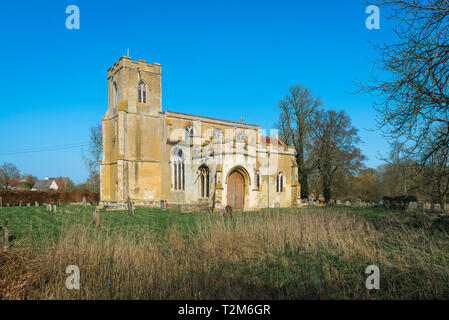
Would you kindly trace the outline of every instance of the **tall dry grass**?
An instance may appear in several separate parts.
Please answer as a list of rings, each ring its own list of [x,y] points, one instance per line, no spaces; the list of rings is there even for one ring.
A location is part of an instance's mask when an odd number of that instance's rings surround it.
[[[231,222],[212,215],[209,219],[199,221],[197,227],[182,233],[175,227],[170,229],[165,240],[147,230],[130,233],[111,233],[85,226],[72,227],[63,239],[27,268],[28,280],[22,289],[20,298],[33,299],[316,299],[376,299],[421,299],[448,298],[449,275],[447,242],[423,229],[412,229],[397,221],[378,229],[365,219],[348,215],[340,209],[318,210],[314,209],[302,210],[294,209],[261,213],[257,215],[238,215]],[[365,286],[365,268],[371,264],[379,265],[381,273],[381,290],[368,291]],[[67,276],[64,272],[68,265],[78,265],[81,273],[81,290],[69,290],[64,286]]]

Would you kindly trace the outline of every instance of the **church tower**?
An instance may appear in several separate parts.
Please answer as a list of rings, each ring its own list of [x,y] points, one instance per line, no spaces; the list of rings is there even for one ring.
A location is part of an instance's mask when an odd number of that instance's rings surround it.
[[[161,200],[161,172],[163,125],[161,84],[161,67],[159,63],[148,64],[145,60],[132,61],[130,57],[122,56],[108,71],[108,108],[102,122],[103,130],[103,159],[100,171],[101,176],[100,197],[103,204],[122,206],[129,196],[133,202],[140,202],[147,204]]]

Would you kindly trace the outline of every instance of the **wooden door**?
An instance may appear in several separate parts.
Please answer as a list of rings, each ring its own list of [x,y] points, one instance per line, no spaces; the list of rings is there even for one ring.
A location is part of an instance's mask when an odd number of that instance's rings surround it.
[[[244,178],[239,172],[235,171],[231,173],[228,179],[227,190],[227,204],[232,206],[233,209],[238,210],[243,210],[244,206]]]

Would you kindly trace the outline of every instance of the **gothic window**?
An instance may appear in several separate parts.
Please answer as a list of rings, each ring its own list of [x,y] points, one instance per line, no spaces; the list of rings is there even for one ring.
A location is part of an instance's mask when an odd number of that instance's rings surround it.
[[[188,141],[194,134],[193,126],[192,125],[188,125],[185,129],[185,140]]]
[[[115,108],[117,107],[117,86],[115,82],[113,82],[112,88],[113,86],[112,93],[112,107]]]
[[[141,82],[138,85],[138,102],[141,103],[146,103],[147,93],[146,86],[144,82],[143,81],[139,81]]]
[[[208,167],[204,165],[202,165],[199,169],[200,174],[201,192],[200,194],[202,198],[208,198],[209,196],[209,176],[210,176]]]
[[[223,134],[222,130],[221,130],[217,128],[213,130],[212,136],[217,139],[221,139],[223,138]]]
[[[256,180],[255,178],[256,182],[256,186],[258,190],[260,188],[261,180],[260,173],[258,170],[256,173]]]
[[[244,132],[243,131],[239,131],[238,133],[237,131],[236,140],[236,141],[240,142],[244,142],[246,140],[246,136]]]
[[[283,192],[284,190],[284,178],[283,173],[279,173],[277,176],[276,187],[276,192]]]
[[[185,178],[184,161],[184,157],[183,153],[181,149],[176,148],[172,153],[172,166],[173,170],[172,173],[173,189],[178,190],[184,190],[185,186]]]

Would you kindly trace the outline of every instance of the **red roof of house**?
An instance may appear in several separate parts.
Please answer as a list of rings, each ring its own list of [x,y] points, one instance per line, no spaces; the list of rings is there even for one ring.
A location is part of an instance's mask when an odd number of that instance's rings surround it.
[[[62,187],[66,184],[62,181],[55,181],[59,189],[60,188]]]

